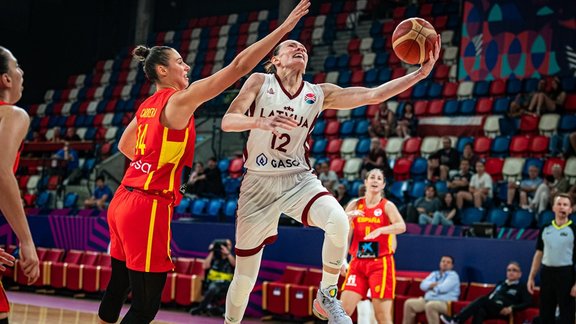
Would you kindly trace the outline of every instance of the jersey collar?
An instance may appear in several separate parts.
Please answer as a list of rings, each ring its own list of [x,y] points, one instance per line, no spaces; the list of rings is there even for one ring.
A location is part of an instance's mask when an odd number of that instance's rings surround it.
[[[556,220],[552,220],[552,225],[557,229],[562,229],[566,227],[571,225],[572,224],[572,220],[570,220],[564,224],[560,226],[557,225],[555,221]]]

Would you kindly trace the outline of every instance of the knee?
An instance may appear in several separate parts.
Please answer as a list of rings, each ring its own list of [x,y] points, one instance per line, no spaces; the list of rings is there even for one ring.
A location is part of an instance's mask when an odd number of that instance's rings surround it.
[[[329,213],[328,220],[325,230],[326,235],[336,247],[344,247],[347,243],[347,235],[349,231],[349,225],[348,218],[344,212],[340,207],[340,210],[334,209]]]
[[[255,284],[255,279],[245,275],[238,274],[234,276],[234,278],[229,289],[232,293],[231,296],[232,296],[231,300],[234,305],[238,306],[244,303],[245,298],[249,295]]]

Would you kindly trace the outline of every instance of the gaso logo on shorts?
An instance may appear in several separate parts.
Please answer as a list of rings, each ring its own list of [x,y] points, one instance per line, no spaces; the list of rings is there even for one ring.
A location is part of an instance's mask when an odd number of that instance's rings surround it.
[[[256,164],[259,166],[264,166],[268,163],[268,159],[266,155],[262,153],[256,157]]]
[[[148,174],[150,173],[152,166],[150,163],[139,161],[134,161],[130,163],[130,167],[132,167],[143,172],[143,173]]]
[[[314,93],[306,93],[304,99],[307,104],[314,104],[316,100],[316,97]]]

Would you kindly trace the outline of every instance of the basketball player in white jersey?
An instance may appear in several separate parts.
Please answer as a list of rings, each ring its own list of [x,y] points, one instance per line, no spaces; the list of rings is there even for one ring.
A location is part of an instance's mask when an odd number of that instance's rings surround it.
[[[309,150],[307,140],[311,133],[318,115],[325,109],[351,109],[364,105],[380,103],[402,92],[428,76],[438,58],[440,49],[440,36],[429,54],[430,59],[414,72],[374,88],[356,87],[342,88],[333,84],[313,84],[303,81],[308,55],[305,47],[297,41],[287,40],[277,46],[267,66],[269,74],[255,73],[250,76],[229,108],[222,121],[222,130],[229,132],[240,132],[250,130],[245,157],[246,173],[241,184],[236,223],[236,249],[237,261],[234,277],[227,295],[225,320],[230,324],[238,323],[242,320],[251,290],[255,284],[261,261],[263,247],[275,241],[280,214],[283,213],[308,226],[317,226],[325,231],[322,255],[323,275],[314,305],[314,314],[323,319],[328,319],[330,323],[353,323],[336,298],[339,271],[345,256],[349,228],[348,217],[336,199],[325,189],[312,171],[312,167],[307,158]]]

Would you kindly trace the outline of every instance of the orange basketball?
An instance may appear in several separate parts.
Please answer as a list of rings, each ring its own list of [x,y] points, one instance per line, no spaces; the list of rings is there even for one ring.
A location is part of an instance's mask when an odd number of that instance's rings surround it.
[[[434,47],[434,43],[437,38],[437,34],[433,26],[427,21],[421,18],[409,18],[398,24],[392,35],[392,46],[395,53],[401,60],[409,64],[421,64],[429,60],[429,53]]]

